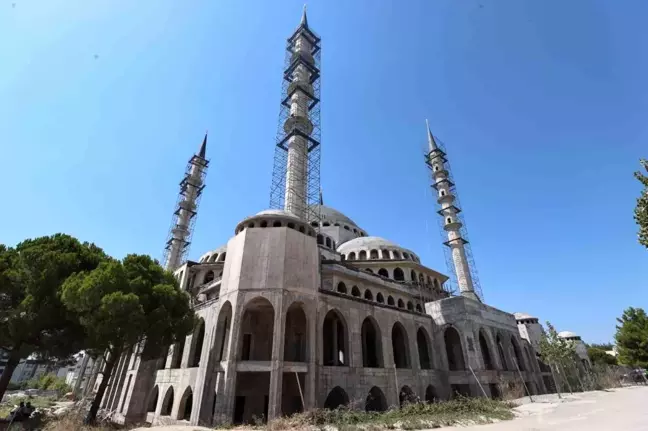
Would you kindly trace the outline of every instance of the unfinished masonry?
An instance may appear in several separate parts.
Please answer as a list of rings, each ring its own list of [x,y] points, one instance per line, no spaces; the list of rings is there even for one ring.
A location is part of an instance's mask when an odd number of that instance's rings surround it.
[[[273,181],[271,208],[240,221],[227,244],[202,255],[198,261],[177,262],[191,239],[191,224],[204,183],[206,140],[195,157],[184,191],[194,201],[179,205],[177,225],[169,236],[169,260],[182,288],[193,296],[200,323],[186,340],[171,347],[156,361],[141,361],[137,350],[123,355],[116,367],[101,405],[115,414],[115,421],[160,424],[183,422],[197,425],[264,420],[313,408],[334,408],[348,403],[365,410],[380,411],[415,400],[434,402],[457,394],[498,397],[500,382],[523,382],[530,393],[544,393],[551,384],[551,372],[539,360],[527,323],[531,317],[518,318],[483,303],[473,277],[451,184],[447,174],[447,156],[430,133],[426,162],[431,170],[431,184],[437,191],[453,269],[459,286],[459,296],[448,290],[448,276],[422,264],[416,253],[387,240],[372,235],[341,212],[316,201],[319,190],[319,38],[309,26],[304,12],[301,22],[288,41],[283,106]]]

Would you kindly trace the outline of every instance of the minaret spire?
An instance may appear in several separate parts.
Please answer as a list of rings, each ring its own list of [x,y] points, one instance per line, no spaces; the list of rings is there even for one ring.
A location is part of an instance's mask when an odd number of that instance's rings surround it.
[[[481,293],[478,279],[464,224],[460,214],[461,210],[456,197],[456,189],[450,171],[446,154],[432,134],[426,119],[429,151],[426,157],[426,162],[432,173],[433,182],[432,186],[437,192],[437,201],[440,206],[438,213],[442,218],[444,230],[447,234],[448,239],[445,243],[449,252],[448,258],[449,268],[454,273],[461,295],[465,297],[480,301]]]
[[[173,271],[181,265],[189,249],[201,194],[205,186],[204,182],[209,162],[206,158],[207,132],[197,154],[191,157],[187,165],[184,177],[180,184],[180,189],[171,227],[166,244],[164,257],[165,269]]]
[[[320,38],[309,28],[305,7],[299,25],[287,42],[286,66],[284,71],[283,100],[281,104],[280,119],[281,124],[277,138],[270,207],[278,209],[283,209],[305,220],[312,221],[319,219],[318,208],[320,151],[319,90],[320,69],[319,71]]]

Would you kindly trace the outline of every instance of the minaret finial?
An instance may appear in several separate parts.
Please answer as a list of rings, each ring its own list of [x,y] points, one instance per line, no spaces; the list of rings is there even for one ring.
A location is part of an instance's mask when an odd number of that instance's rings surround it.
[[[437,145],[434,137],[430,129],[429,123],[427,119],[426,120],[426,126],[428,137],[428,142],[429,152],[433,152],[437,149]]]
[[[307,28],[308,28],[307,14],[306,13],[307,6],[308,5],[304,4],[303,9],[303,11],[300,24]]]
[[[199,150],[198,156],[204,159],[206,158],[206,149],[207,143],[208,131],[206,131],[204,138]]]

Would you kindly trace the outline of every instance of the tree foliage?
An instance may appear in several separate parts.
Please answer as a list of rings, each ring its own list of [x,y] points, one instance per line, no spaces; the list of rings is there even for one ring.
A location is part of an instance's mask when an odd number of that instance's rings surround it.
[[[640,181],[644,188],[642,191],[640,196],[637,200],[634,217],[636,222],[639,226],[639,230],[638,237],[639,243],[648,248],[648,176],[644,175],[639,171],[635,172],[635,177]],[[641,160],[642,167],[648,172],[648,160]]]
[[[625,365],[644,368],[648,368],[648,317],[642,308],[636,308],[630,307],[624,311],[622,317],[617,319],[618,323],[615,338],[619,355],[618,359],[620,363]]]
[[[594,364],[598,364],[617,365],[617,359],[613,356],[606,353],[606,350],[597,347],[588,347],[587,352],[591,362]],[[607,349],[608,350],[612,349]]]
[[[554,327],[550,322],[546,322],[547,328],[547,333],[544,333],[540,341],[539,348],[540,354],[544,362],[550,365],[559,366],[563,366],[572,362],[576,353],[574,344],[560,337]]]
[[[137,346],[145,345],[141,353],[143,360],[158,358],[162,348],[185,338],[192,330],[195,324],[195,316],[189,302],[189,296],[179,289],[177,282],[171,273],[163,270],[158,263],[148,256],[138,255],[129,255],[121,261],[115,260],[104,261],[94,271],[80,272],[68,278],[64,285],[62,299],[65,305],[78,314],[86,334],[86,348],[108,352],[108,356],[101,384],[92,405],[88,420],[94,421],[98,407],[115,364],[121,354]]]
[[[0,398],[4,394],[10,378],[19,360],[33,354],[36,358],[65,358],[82,348],[83,330],[74,313],[65,308],[60,300],[62,284],[71,274],[81,271],[90,271],[96,268],[106,257],[102,250],[93,244],[83,243],[68,235],[58,234],[51,236],[25,240],[13,248],[0,245],[0,347],[10,353],[7,365],[0,379]]]

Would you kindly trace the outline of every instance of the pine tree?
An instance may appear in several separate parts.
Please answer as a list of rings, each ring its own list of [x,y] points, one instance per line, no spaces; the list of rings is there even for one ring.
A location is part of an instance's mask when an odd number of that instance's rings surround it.
[[[635,367],[648,368],[648,317],[642,308],[636,308],[630,307],[624,311],[621,318],[616,319],[619,323],[615,337],[619,355],[618,359],[621,364]]]
[[[644,187],[639,198],[637,200],[634,217],[636,222],[639,226],[639,230],[638,237],[639,243],[648,248],[648,176],[643,175],[639,170],[633,175],[642,183]],[[648,173],[648,160],[641,160],[641,164]]]

